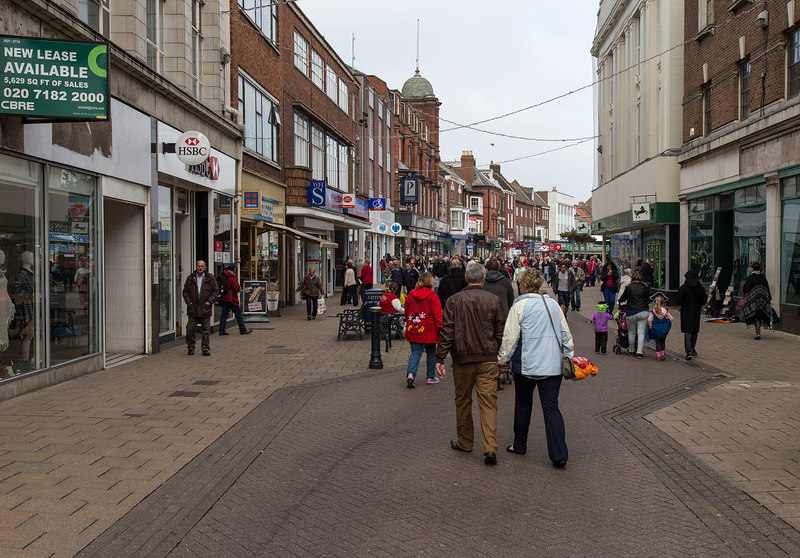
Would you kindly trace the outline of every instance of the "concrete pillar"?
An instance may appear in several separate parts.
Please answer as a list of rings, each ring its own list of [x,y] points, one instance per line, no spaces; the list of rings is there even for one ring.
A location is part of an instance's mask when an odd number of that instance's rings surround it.
[[[766,192],[766,255],[764,272],[770,285],[773,299],[773,307],[779,316],[781,309],[779,304],[781,283],[780,271],[781,263],[780,259],[781,245],[781,210],[780,181],[776,172],[765,174]]]

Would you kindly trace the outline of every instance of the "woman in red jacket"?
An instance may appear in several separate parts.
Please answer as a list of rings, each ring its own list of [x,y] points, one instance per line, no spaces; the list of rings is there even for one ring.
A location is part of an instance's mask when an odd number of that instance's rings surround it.
[[[411,343],[411,352],[408,363],[407,372],[407,388],[414,388],[416,375],[423,350],[426,352],[427,376],[426,384],[435,384],[440,382],[435,373],[436,358],[435,353],[440,330],[443,326],[443,317],[441,303],[437,295],[433,290],[433,276],[427,272],[420,275],[415,288],[407,295],[405,303],[405,317],[406,327],[405,338]]]

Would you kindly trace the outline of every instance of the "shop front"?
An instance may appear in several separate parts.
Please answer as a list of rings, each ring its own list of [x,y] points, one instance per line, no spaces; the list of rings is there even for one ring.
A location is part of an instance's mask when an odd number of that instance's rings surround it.
[[[366,232],[365,251],[369,256],[369,261],[373,271],[373,276],[374,284],[378,284],[383,282],[380,265],[381,259],[385,258],[387,254],[395,255],[395,236],[392,232],[391,228],[395,221],[395,211],[387,210],[382,211],[370,211],[370,220],[371,228]]]
[[[667,291],[676,292],[682,281],[679,272],[679,252],[680,228],[678,224],[679,216],[679,204],[670,202],[658,202],[654,203],[637,203],[629,211],[593,221],[592,233],[603,236],[603,243],[598,250],[596,245],[589,245],[592,249],[585,249],[587,255],[603,255],[605,247],[606,260],[612,261],[621,270],[627,268],[634,269],[640,260],[651,259],[654,272],[654,287]]]
[[[800,333],[800,174],[787,174],[781,180],[781,213],[780,282],[780,293],[779,300],[781,315],[783,321],[782,328],[787,331],[794,333]],[[777,298],[773,292],[773,298]]]
[[[220,274],[224,264],[235,261],[236,247],[236,160],[212,147],[208,159],[199,164],[189,165],[179,159],[176,154],[162,148],[158,152],[158,185],[151,189],[151,206],[155,214],[152,221],[154,229],[152,295],[154,308],[153,317],[153,337],[155,346],[185,335],[184,326],[187,321],[186,307],[181,293],[185,280],[195,269],[196,261],[203,260],[211,273]],[[159,145],[175,144],[182,132],[160,121],[156,125]]]

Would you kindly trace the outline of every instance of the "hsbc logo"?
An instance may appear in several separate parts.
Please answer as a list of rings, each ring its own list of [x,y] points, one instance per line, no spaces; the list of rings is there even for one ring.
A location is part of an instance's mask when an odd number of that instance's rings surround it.
[[[196,131],[188,131],[179,135],[176,142],[176,154],[179,160],[190,167],[200,165],[207,161],[211,152],[211,148],[210,143],[207,137],[201,133]]]
[[[191,165],[187,167],[188,172],[213,180],[219,180],[221,169],[220,163],[218,157],[211,156],[205,161],[197,165]]]
[[[193,146],[195,146],[199,144],[199,139],[197,138],[187,138],[185,141],[186,145]]]

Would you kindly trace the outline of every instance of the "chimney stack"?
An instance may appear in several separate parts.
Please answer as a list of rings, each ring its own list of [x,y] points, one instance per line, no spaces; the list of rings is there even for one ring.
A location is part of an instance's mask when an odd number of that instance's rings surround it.
[[[492,160],[490,163],[490,170],[494,173],[500,174],[500,170],[501,168],[499,164],[494,164],[494,162]]]

